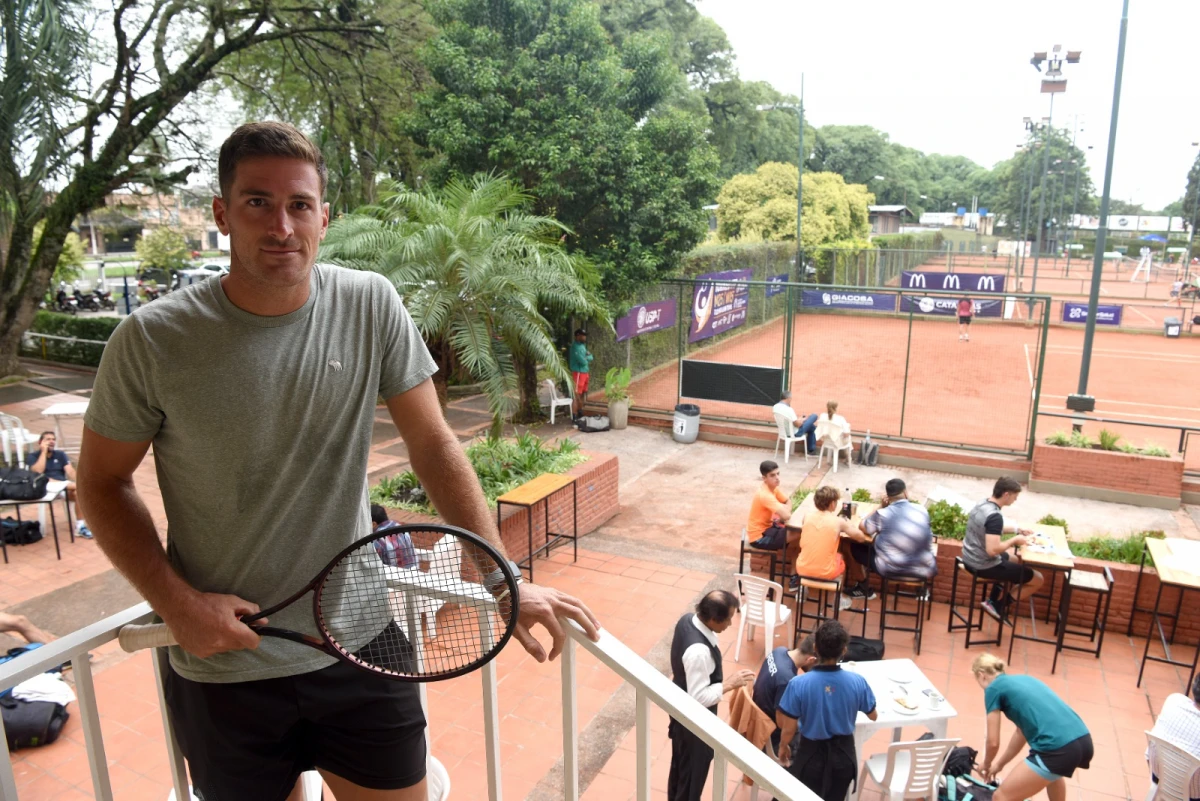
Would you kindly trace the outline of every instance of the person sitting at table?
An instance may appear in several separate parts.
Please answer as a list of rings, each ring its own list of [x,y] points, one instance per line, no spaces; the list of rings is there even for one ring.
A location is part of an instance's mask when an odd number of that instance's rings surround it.
[[[986,744],[980,771],[986,781],[993,782],[1004,768],[1027,743],[1030,749],[1026,758],[1009,773],[993,796],[993,801],[1025,801],[1044,789],[1051,801],[1066,801],[1066,778],[1071,777],[1076,769],[1088,769],[1094,750],[1089,731],[1080,717],[1045,684],[1032,676],[1006,674],[1004,661],[987,652],[975,658],[971,668],[976,680],[985,691],[986,725]],[[1017,726],[1004,753],[998,755],[1001,736],[1002,717],[1006,717]]]
[[[1151,733],[1178,746],[1200,760],[1200,672],[1194,678],[1191,688],[1191,697],[1178,693],[1169,694],[1164,701]],[[1200,772],[1192,777],[1189,793],[1190,801],[1200,801]],[[1152,772],[1150,780],[1157,786],[1158,778]],[[1153,756],[1149,747],[1145,753],[1148,760]]]
[[[790,650],[785,646],[776,647],[768,654],[754,682],[752,696],[754,702],[776,725],[771,737],[771,742],[776,754],[779,746],[781,729],[777,725],[776,711],[789,682],[801,672],[808,672],[817,662],[814,635],[808,634],[796,648]]]
[[[857,759],[854,736],[858,712],[863,712],[871,720],[877,720],[876,699],[866,680],[859,674],[843,670],[839,664],[849,642],[849,634],[837,620],[827,620],[820,625],[814,635],[817,663],[806,673],[790,680],[779,703],[776,719],[781,731],[780,762],[801,782],[826,801],[843,801],[850,785],[857,775]]]
[[[821,414],[816,423],[816,438],[825,443],[832,444],[839,450],[849,450],[851,446],[851,427],[846,418],[837,413],[838,405],[837,400],[829,400],[826,412]]]
[[[978,577],[994,581],[989,598],[982,605],[983,610],[998,621],[1006,621],[1012,595],[1007,590],[1007,584],[1024,585],[1023,596],[1032,597],[1043,584],[1044,578],[1041,573],[1023,565],[1012,564],[1009,559],[1008,549],[1025,545],[1032,531],[1018,528],[1015,524],[1006,525],[1000,510],[1015,503],[1022,489],[1017,481],[1008,477],[1002,477],[995,482],[992,496],[976,505],[969,513],[962,551],[962,560],[967,569]],[[1006,532],[1016,532],[1016,536],[1002,542],[1001,535]]]
[[[772,407],[772,415],[781,415],[792,423],[793,436],[805,436],[808,454],[814,453],[816,449],[816,438],[815,434],[817,415],[809,414],[804,417],[803,422],[799,422],[799,416],[790,403],[792,397],[790,391],[783,391],[779,402]]]
[[[747,540],[752,547],[770,550],[783,549],[787,543],[788,534],[784,526],[793,514],[789,497],[780,488],[781,478],[778,464],[770,459],[760,463],[760,473],[762,477],[762,483],[752,499],[751,507],[746,526]]]
[[[870,539],[848,520],[838,514],[839,491],[835,487],[825,486],[819,488],[814,495],[814,510],[805,515],[800,536],[800,552],[796,561],[796,575],[803,578],[823,580],[840,579],[846,571],[846,562],[840,550],[842,546],[842,535],[855,542],[869,543]],[[852,603],[850,595],[843,595],[840,602],[840,609],[848,609]],[[861,572],[857,580],[850,586],[856,587],[865,581],[865,572]]]
[[[909,501],[905,481],[894,477],[885,484],[886,496],[880,508],[861,522],[860,530],[872,539],[874,550],[872,569],[882,577],[908,577],[931,579],[937,574],[937,563],[932,548],[933,538],[928,511],[924,507]],[[864,544],[854,542],[849,546],[856,561],[865,564],[871,549]]]
[[[76,533],[83,538],[91,539],[92,535],[85,523],[79,516],[77,508],[74,506],[76,498],[76,472],[65,451],[56,449],[56,435],[54,431],[43,431],[39,438],[37,451],[33,451],[26,455],[26,466],[32,472],[46,475],[50,480],[66,482],[66,498],[76,516]]]

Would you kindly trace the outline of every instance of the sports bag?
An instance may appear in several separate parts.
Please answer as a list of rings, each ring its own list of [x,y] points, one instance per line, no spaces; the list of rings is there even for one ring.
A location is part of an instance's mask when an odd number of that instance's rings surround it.
[[[0,500],[28,501],[42,498],[46,493],[48,477],[22,468],[14,467],[5,468],[0,466]]]
[[[590,433],[608,431],[610,428],[609,418],[607,416],[599,415],[597,416],[584,416],[579,419],[576,424],[578,428],[581,432]]]
[[[36,521],[18,521],[12,518],[2,518],[0,522],[0,534],[5,544],[14,545],[22,545],[34,543],[43,539],[40,523]]]
[[[878,445],[871,440],[870,433],[868,430],[861,443],[856,459],[856,464],[867,466],[876,466],[878,459]]]
[[[938,801],[992,801],[993,795],[998,789],[998,785],[986,783],[969,775],[964,775],[955,777],[944,776],[939,781]]]
[[[871,639],[855,636],[851,636],[844,656],[843,661],[865,662],[882,660],[884,658],[885,646],[883,640]]]
[[[944,765],[942,773],[947,776],[969,776],[976,765],[977,750],[966,746],[951,748]],[[932,732],[928,732],[917,739],[920,740],[931,740],[936,738]]]
[[[53,742],[58,738],[69,715],[64,705],[50,701],[26,701],[9,696],[0,698],[0,709],[9,750],[42,746]]]

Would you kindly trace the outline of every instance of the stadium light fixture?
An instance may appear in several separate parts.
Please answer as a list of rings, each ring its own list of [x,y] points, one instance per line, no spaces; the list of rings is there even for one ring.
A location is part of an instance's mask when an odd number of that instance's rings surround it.
[[[1041,82],[1041,92],[1050,94],[1050,104],[1048,116],[1044,118],[1044,128],[1047,133],[1052,133],[1053,102],[1055,94],[1066,91],[1067,83],[1062,73],[1062,63],[1078,63],[1081,51],[1067,51],[1065,59],[1061,44],[1056,44],[1048,51],[1038,51],[1034,53],[1030,63],[1042,74],[1042,63],[1047,66]],[[1042,173],[1039,183],[1039,191],[1037,225],[1035,229],[1038,233],[1034,242],[1034,260],[1030,291],[1035,294],[1039,263],[1043,240],[1045,212],[1046,178],[1050,168],[1050,149],[1048,140],[1044,149]],[[1032,300],[1030,310],[1032,314]]]

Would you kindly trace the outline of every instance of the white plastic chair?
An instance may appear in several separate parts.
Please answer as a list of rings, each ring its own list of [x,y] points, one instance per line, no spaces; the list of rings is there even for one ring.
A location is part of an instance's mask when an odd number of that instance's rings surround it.
[[[7,464],[25,468],[25,455],[30,446],[36,445],[39,436],[25,428],[22,420],[14,416],[0,413],[0,447],[3,453],[3,461]]]
[[[806,436],[796,434],[793,422],[783,414],[776,412],[774,418],[777,428],[778,437],[775,446],[775,454],[777,455],[780,443],[784,443],[784,450],[785,464],[788,463],[793,443],[799,443],[803,446],[806,462],[809,458]]]
[[[748,639],[753,639],[754,626],[763,626],[766,632],[765,651],[769,653],[774,647],[774,633],[776,625],[784,626],[785,632],[791,629],[786,625],[791,616],[791,610],[781,602],[783,595],[783,590],[780,584],[757,576],[739,573],[733,576],[738,583],[740,602],[739,626],[735,651],[735,662],[739,660],[741,643],[745,632]],[[774,602],[767,599],[768,592],[773,592]]]
[[[1176,744],[1147,731],[1146,734],[1149,745],[1148,757],[1152,774],[1158,777],[1157,784],[1152,783],[1146,796],[1146,801],[1186,801],[1194,795],[1189,790],[1194,779],[1200,771],[1200,759],[1184,750]]]
[[[573,401],[571,397],[560,398],[557,393],[555,382],[551,379],[545,379],[544,383],[548,390],[549,395],[550,417],[551,426],[555,423],[556,407],[563,406],[567,408],[569,415],[573,407]]]
[[[885,754],[875,754],[865,761],[859,780],[858,786],[860,793],[869,777],[880,788],[884,799],[936,798],[938,794],[937,784],[950,750],[958,744],[960,738],[892,743]]]
[[[443,536],[434,546],[432,551],[417,550],[418,559],[430,562],[430,571],[445,576],[456,576],[461,574],[461,542],[457,537]],[[436,615],[444,604],[444,600],[422,596],[416,600],[418,616],[425,616],[425,632],[430,639],[436,638]]]
[[[839,461],[839,454],[841,450],[849,450],[853,447],[850,431],[836,420],[830,420],[827,414],[823,414],[817,421],[815,435],[820,441],[820,448],[818,460],[818,470],[821,465],[825,454],[830,452],[833,465],[833,472],[837,472]]]

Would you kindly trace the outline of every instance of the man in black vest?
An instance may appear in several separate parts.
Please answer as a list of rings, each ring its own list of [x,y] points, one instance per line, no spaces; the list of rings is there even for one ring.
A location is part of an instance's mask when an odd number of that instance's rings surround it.
[[[752,682],[756,676],[752,670],[742,670],[727,680],[723,679],[722,658],[717,636],[731,625],[733,613],[739,608],[738,598],[725,590],[716,590],[707,594],[697,605],[695,614],[685,614],[675,627],[670,656],[673,682],[715,715],[722,695]],[[668,801],[700,801],[714,754],[713,748],[672,718],[668,731],[672,744],[672,757],[668,782]]]

